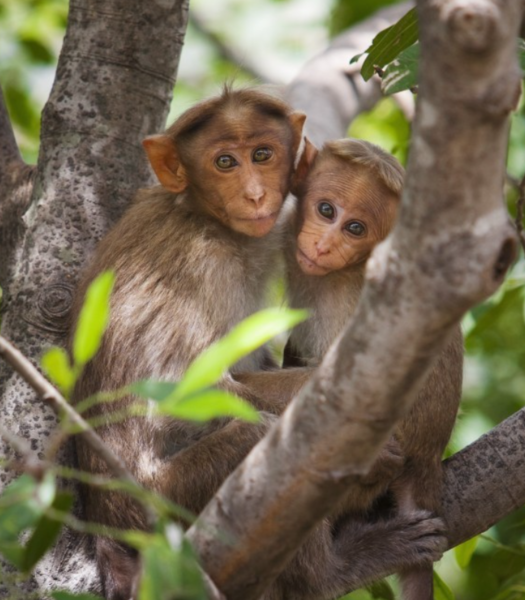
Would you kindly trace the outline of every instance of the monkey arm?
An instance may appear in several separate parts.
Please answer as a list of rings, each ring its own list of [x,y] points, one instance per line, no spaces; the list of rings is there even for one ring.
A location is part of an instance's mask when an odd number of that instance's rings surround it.
[[[277,417],[262,411],[260,423],[248,423],[235,419],[189,446],[163,460],[162,465],[155,475],[154,481],[143,482],[148,487],[152,487],[179,505],[196,514],[200,513],[227,477],[242,461],[254,446],[266,433]]]
[[[249,400],[258,410],[262,410],[277,414],[281,414],[291,400],[300,390],[310,378],[315,369],[303,367],[283,370],[236,373],[232,375],[235,381],[243,385],[241,387],[233,386],[232,391]]]

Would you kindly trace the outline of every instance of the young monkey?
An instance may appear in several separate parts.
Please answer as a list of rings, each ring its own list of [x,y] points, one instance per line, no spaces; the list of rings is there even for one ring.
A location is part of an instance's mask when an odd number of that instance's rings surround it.
[[[310,308],[311,318],[294,329],[285,349],[284,366],[317,365],[354,312],[364,283],[365,265],[374,247],[388,235],[396,218],[405,174],[396,159],[372,144],[362,141],[345,139],[326,143],[319,153],[310,143],[305,150],[309,171],[297,187],[298,207],[294,231],[286,247],[286,258],[289,296],[291,307]],[[351,491],[338,508],[335,516],[347,513],[364,519],[373,509],[374,502],[387,491],[394,496],[397,507],[397,518],[415,508],[428,510],[435,514],[441,513],[442,456],[454,425],[461,394],[463,347],[459,326],[431,371],[412,409],[397,426],[394,437],[388,442],[394,450],[397,443],[405,462],[400,474],[394,481],[395,471],[384,467],[389,452],[382,452],[366,479],[370,484],[366,492],[362,489]],[[400,571],[404,599],[409,600],[429,600],[433,599],[432,566],[430,562],[425,566],[404,565]]]
[[[176,381],[200,352],[245,317],[260,308],[268,278],[275,268],[275,255],[281,240],[279,213],[288,192],[305,116],[292,111],[284,102],[255,90],[226,91],[188,110],[163,134],[145,139],[147,155],[161,185],[142,191],[124,216],[102,241],[78,288],[72,317],[77,320],[86,287],[99,272],[110,268],[116,271],[109,324],[99,352],[85,368],[73,394],[76,402],[99,391],[112,391],[144,378]],[[131,396],[92,408],[88,415],[108,420],[98,431],[105,442],[118,454],[138,481],[198,515],[223,482],[267,430],[308,376],[308,371],[267,373],[274,383],[264,380],[264,395],[254,390],[250,376],[268,363],[264,348],[243,359],[224,378],[220,386],[248,398],[261,413],[261,423],[251,424],[234,419],[219,419],[200,427],[176,419],[134,416],[111,424],[112,411],[120,411],[139,401]],[[267,599],[334,596],[360,584],[375,573],[372,561],[353,559],[352,552],[363,536],[349,524],[334,541],[327,521],[316,528],[291,565],[268,592]],[[384,524],[370,544],[396,565],[402,552],[435,557],[443,540],[440,525],[421,511],[407,519],[401,527]],[[93,540],[105,597],[112,600],[128,600],[136,596],[139,568],[137,555],[131,548],[99,535]],[[129,529],[147,529],[143,507],[124,494],[88,488],[83,497],[86,518],[104,525]],[[80,468],[95,474],[109,474],[104,461],[79,437],[75,440]]]

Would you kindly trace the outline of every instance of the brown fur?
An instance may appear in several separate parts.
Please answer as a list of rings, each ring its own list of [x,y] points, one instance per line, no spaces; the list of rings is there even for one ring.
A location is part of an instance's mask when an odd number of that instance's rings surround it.
[[[310,148],[310,172],[298,187],[299,202],[294,231],[290,233],[286,250],[288,284],[291,307],[310,308],[314,315],[292,332],[285,353],[285,365],[317,365],[355,310],[364,282],[366,260],[375,245],[385,237],[394,223],[402,185],[402,170],[393,158],[370,144],[349,139],[328,143],[319,154]],[[338,508],[335,514],[352,514],[362,520],[373,508],[375,501],[389,490],[394,493],[399,511],[397,518],[404,517],[415,509],[425,509],[439,515],[441,507],[442,456],[454,424],[461,394],[463,347],[461,333],[457,327],[448,345],[439,356],[410,412],[397,427],[395,435],[386,446],[367,478],[370,485],[364,493],[363,488],[351,491]],[[405,600],[428,600],[432,598],[432,564],[413,568],[409,556],[401,572]],[[366,235],[359,237],[351,236],[343,226],[356,219],[366,227]],[[318,213],[319,202],[332,202],[336,210],[331,221]]]
[[[116,270],[110,321],[100,351],[83,373],[73,394],[76,402],[98,391],[109,391],[143,378],[175,380],[182,375],[192,359],[244,317],[261,308],[268,278],[275,268],[275,255],[281,243],[282,226],[279,213],[290,183],[304,116],[293,112],[282,102],[253,90],[228,91],[188,111],[163,135],[150,137],[144,142],[149,158],[162,186],[141,192],[130,209],[100,245],[79,286],[74,312],[77,318],[85,290],[96,275],[107,268]],[[223,379],[220,386],[247,398],[261,411],[261,421],[256,425],[230,419],[219,419],[201,426],[169,418],[131,417],[122,422],[100,427],[99,433],[143,486],[164,495],[197,515],[227,477],[265,433],[309,375],[309,371],[254,373],[268,364],[268,354],[264,348],[241,360]],[[350,524],[333,537],[329,521],[319,525],[289,567],[267,593],[265,600],[330,597],[359,585],[375,572],[369,561],[352,560],[349,550],[360,543],[362,533]],[[116,600],[134,598],[139,570],[137,553],[113,541],[96,537],[95,548],[106,598]],[[386,564],[398,564],[393,548],[409,547],[416,537],[419,557],[435,556],[436,524],[420,512],[405,520],[401,529],[385,523],[369,551],[385,555]],[[89,488],[85,494],[86,518],[111,527],[146,529],[144,508],[128,496]],[[92,473],[109,473],[104,461],[80,439],[76,440],[80,467]],[[129,396],[115,403],[96,406],[88,415],[109,419],[113,411],[125,408],[138,399]]]

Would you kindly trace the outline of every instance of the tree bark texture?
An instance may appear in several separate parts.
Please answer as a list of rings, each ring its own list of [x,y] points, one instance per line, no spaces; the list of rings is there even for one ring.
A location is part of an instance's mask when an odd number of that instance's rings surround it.
[[[188,15],[188,0],[159,0],[152,2],[137,0],[82,0],[71,2],[67,30],[52,91],[42,116],[41,144],[37,170],[22,166],[12,138],[2,136],[0,198],[2,257],[0,284],[5,292],[1,332],[37,365],[44,350],[53,344],[64,344],[73,287],[79,270],[100,238],[121,214],[138,188],[152,182],[140,142],[145,136],[163,130],[168,112]],[[33,449],[42,456],[55,422],[54,413],[38,399],[30,388],[4,364],[0,364],[0,393],[3,399],[2,422],[11,431],[30,440]],[[42,563],[37,574],[42,587],[61,585],[78,590],[92,587],[97,578],[86,552],[85,538],[75,535],[64,537],[48,564]],[[0,476],[3,487],[16,475],[3,469]],[[13,450],[3,442],[2,455],[10,460]],[[0,132],[6,131],[6,118],[2,103]],[[4,247],[9,261],[4,262]]]
[[[507,234],[493,198],[499,197],[500,182],[486,182],[496,159],[502,168],[505,112],[503,97],[512,98],[513,73],[506,71],[504,56],[510,57],[519,3],[515,0],[503,9],[498,2],[468,0],[460,6],[473,7],[476,31],[488,20],[478,17],[477,7],[486,8],[497,34],[491,47],[461,49],[466,30],[447,16],[459,3],[441,1],[423,7],[422,18],[426,23],[430,9],[437,21],[426,44],[433,61],[422,70],[436,79],[423,85],[417,136],[400,231],[374,260],[367,297],[358,320],[364,320],[344,337],[344,361],[334,351],[305,395],[290,409],[280,425],[222,490],[203,518],[234,534],[239,543],[235,549],[221,547],[220,540],[205,540],[199,529],[191,533],[212,576],[224,583],[230,597],[251,598],[258,588],[247,585],[249,577],[270,581],[302,538],[297,529],[311,527],[311,515],[319,518],[356,473],[365,472],[396,419],[411,400],[400,391],[416,386],[446,330],[471,303],[494,289],[494,254]],[[72,290],[78,271],[101,236],[121,214],[137,188],[151,182],[139,141],[164,127],[187,16],[187,1],[81,0],[71,4],[68,28],[53,90],[43,115],[40,156],[36,169],[21,161],[1,97],[0,103],[0,283],[4,291],[2,333],[36,364],[48,346],[63,342]],[[519,413],[485,437],[447,462],[447,487],[444,500],[454,544],[477,533],[525,501],[525,463],[518,459],[525,443],[524,413]],[[322,55],[313,59],[288,88],[291,103],[308,113],[308,134],[316,143],[345,134],[351,119],[380,99],[378,82],[364,83],[349,58],[367,47],[375,34],[405,13],[406,5],[388,10],[337,38]],[[3,427],[29,440],[33,449],[42,456],[55,422],[54,415],[8,367],[0,362]],[[97,589],[97,580],[83,535],[66,535],[36,574],[40,589],[61,586],[74,590]],[[369,361],[384,326],[395,339],[396,365],[390,363],[387,349],[375,358],[379,374],[370,372]],[[294,493],[293,516],[285,512],[290,489],[288,462],[302,466],[295,479],[305,492],[299,506]],[[480,260],[479,272],[469,271],[471,257],[489,224],[491,241]],[[455,189],[447,183],[449,164],[456,178],[465,171],[469,177]],[[459,112],[442,114],[450,92]],[[266,530],[268,507],[275,508],[280,517]],[[0,469],[0,487],[4,487],[16,474]],[[4,441],[1,454],[10,460],[15,451]],[[482,169],[471,159],[474,143],[476,154],[483,154]],[[420,248],[415,265],[409,258],[412,244]],[[412,331],[404,330],[407,311],[414,320]],[[305,412],[318,421],[311,428],[303,417]],[[243,550],[252,554],[246,562],[235,557]],[[370,390],[371,385],[382,381],[386,390]],[[350,379],[356,393],[343,394]],[[503,498],[492,490],[513,489]],[[323,441],[322,432],[329,431],[330,446]],[[430,181],[421,189],[422,170]],[[445,70],[452,59],[454,78]],[[36,589],[37,584],[30,580],[25,590]],[[274,460],[282,463],[277,471],[271,466]],[[284,552],[275,552],[275,544],[282,544]],[[473,286],[471,291],[463,289],[463,281]],[[455,266],[456,254],[465,264]],[[447,253],[450,242],[457,251]],[[428,314],[420,314],[423,302]],[[224,567],[224,577],[215,576]],[[236,514],[235,524],[227,515]]]
[[[523,9],[521,0],[503,3],[496,0],[422,0],[418,3],[422,51],[418,105],[400,216],[392,235],[375,250],[367,266],[366,284],[355,317],[325,359],[312,380],[288,408],[281,419],[226,482],[188,534],[199,552],[205,569],[229,600],[254,600],[281,571],[317,520],[326,515],[357,474],[366,473],[397,420],[408,410],[433,359],[464,312],[496,290],[514,256],[517,242],[501,199],[509,113],[515,106],[521,80],[516,58],[516,39]],[[225,532],[230,543],[210,532],[216,529]]]

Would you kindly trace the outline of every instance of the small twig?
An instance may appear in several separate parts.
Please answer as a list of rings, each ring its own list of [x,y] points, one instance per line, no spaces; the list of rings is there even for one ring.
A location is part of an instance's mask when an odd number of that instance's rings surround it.
[[[89,445],[103,458],[114,475],[126,481],[139,485],[133,476],[126,468],[122,462],[87,423],[62,396],[40,373],[25,356],[4,338],[0,335],[0,355],[36,392],[42,399],[50,405],[57,415],[65,415],[81,432],[80,434]]]
[[[272,80],[269,76],[265,74],[256,66],[248,61],[245,56],[236,49],[228,45],[213,31],[209,28],[206,22],[199,13],[192,9],[189,16],[191,25],[202,35],[208,39],[223,58],[229,62],[235,65],[253,77],[259,82],[266,84],[278,84],[279,82]]]

